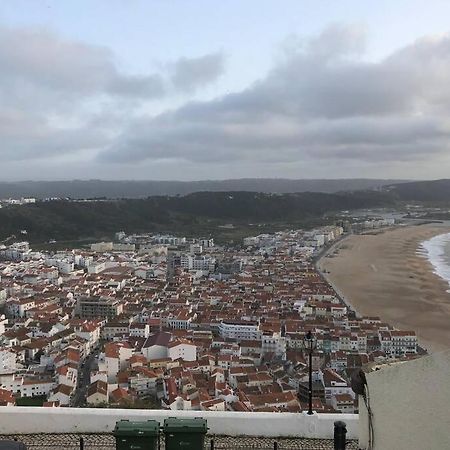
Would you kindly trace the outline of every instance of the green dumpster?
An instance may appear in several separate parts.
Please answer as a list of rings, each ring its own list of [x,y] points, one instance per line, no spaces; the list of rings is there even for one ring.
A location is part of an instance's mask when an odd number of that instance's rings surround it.
[[[207,420],[200,418],[186,419],[168,418],[164,420],[163,429],[165,437],[165,450],[176,450],[180,449],[189,450],[202,450],[204,447],[205,436],[207,432]]]
[[[131,422],[127,420],[120,420],[116,425],[113,433],[116,440],[116,450],[158,450],[159,432],[160,427],[158,421],[151,420],[139,422]]]

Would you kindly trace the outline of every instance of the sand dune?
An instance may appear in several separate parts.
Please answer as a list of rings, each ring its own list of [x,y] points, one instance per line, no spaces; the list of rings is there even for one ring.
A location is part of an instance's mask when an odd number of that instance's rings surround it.
[[[416,330],[421,345],[431,351],[437,351],[450,348],[450,294],[446,292],[449,288],[449,284],[433,273],[432,265],[423,257],[416,253],[421,242],[441,233],[450,232],[450,228],[438,225],[422,225],[397,228],[373,235],[353,235],[337,244],[335,256],[322,258],[318,267],[331,272],[326,276],[337,290],[360,314],[380,316],[383,320],[401,329]]]

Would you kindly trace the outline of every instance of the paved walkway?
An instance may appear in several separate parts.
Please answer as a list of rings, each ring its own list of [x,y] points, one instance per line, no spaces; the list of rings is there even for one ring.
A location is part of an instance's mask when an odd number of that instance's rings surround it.
[[[0,435],[0,439],[4,439],[17,440],[24,443],[30,450],[79,450],[84,447],[84,450],[111,450],[115,449],[115,438],[110,434],[90,434],[86,435],[74,434],[35,434],[31,435]],[[277,440],[265,438],[243,437],[211,436],[207,436],[205,442],[205,449],[211,449],[211,440],[214,440],[214,450],[226,449],[247,450],[253,449],[270,450],[276,449],[281,450],[333,450],[333,441],[324,439],[279,439]],[[358,450],[357,441],[350,441],[347,445],[347,450]],[[161,437],[161,449],[164,449],[164,439]],[[79,438],[82,438],[82,443],[83,447],[80,447],[81,443]]]

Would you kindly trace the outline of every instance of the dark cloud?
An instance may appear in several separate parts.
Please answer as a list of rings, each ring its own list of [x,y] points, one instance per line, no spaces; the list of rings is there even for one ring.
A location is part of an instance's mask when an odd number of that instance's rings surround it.
[[[217,80],[223,73],[225,69],[224,53],[211,53],[198,58],[194,58],[190,59],[186,58],[181,58],[170,66],[172,74],[171,80],[175,89],[185,92],[191,92],[203,87]]]
[[[450,122],[444,112],[450,109],[450,39],[449,35],[419,40],[376,63],[362,60],[361,29],[335,26],[309,42],[299,41],[294,49],[291,45],[285,56],[268,75],[244,91],[206,102],[189,103],[177,110],[152,118],[143,118],[133,123],[100,158],[110,162],[154,160],[162,158],[202,163],[252,161],[256,163],[292,162],[333,159],[339,158],[364,162],[397,161],[433,158],[449,150]]]

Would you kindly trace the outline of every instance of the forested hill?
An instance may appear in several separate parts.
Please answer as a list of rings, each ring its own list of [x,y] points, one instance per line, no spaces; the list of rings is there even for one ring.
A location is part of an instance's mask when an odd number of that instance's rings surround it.
[[[398,199],[404,201],[433,202],[450,202],[450,179],[441,179],[441,180],[409,182],[402,184],[396,184],[386,187],[384,191],[388,192]]]
[[[240,191],[274,193],[320,192],[329,193],[379,188],[385,185],[393,184],[399,182],[394,180],[371,179],[269,179],[246,178],[240,179],[189,181],[157,181],[149,180],[145,181],[133,180],[124,181],[104,180],[39,181],[0,182],[0,198],[35,197],[41,199],[50,197],[73,198],[77,199],[101,197],[110,198],[144,198],[157,195],[185,195],[199,191],[217,192]]]
[[[30,242],[51,239],[77,239],[83,237],[100,236],[122,230],[129,232],[176,231],[191,234],[227,223],[239,224],[258,223],[295,223],[304,224],[322,217],[326,213],[353,209],[391,205],[392,201],[389,194],[372,191],[359,191],[361,192],[336,194],[312,193],[284,194],[280,195],[245,192],[202,192],[181,196],[157,196],[144,199],[133,199],[85,202],[81,201],[62,201],[39,202],[27,205],[6,207],[0,210],[0,239],[26,229]]]

